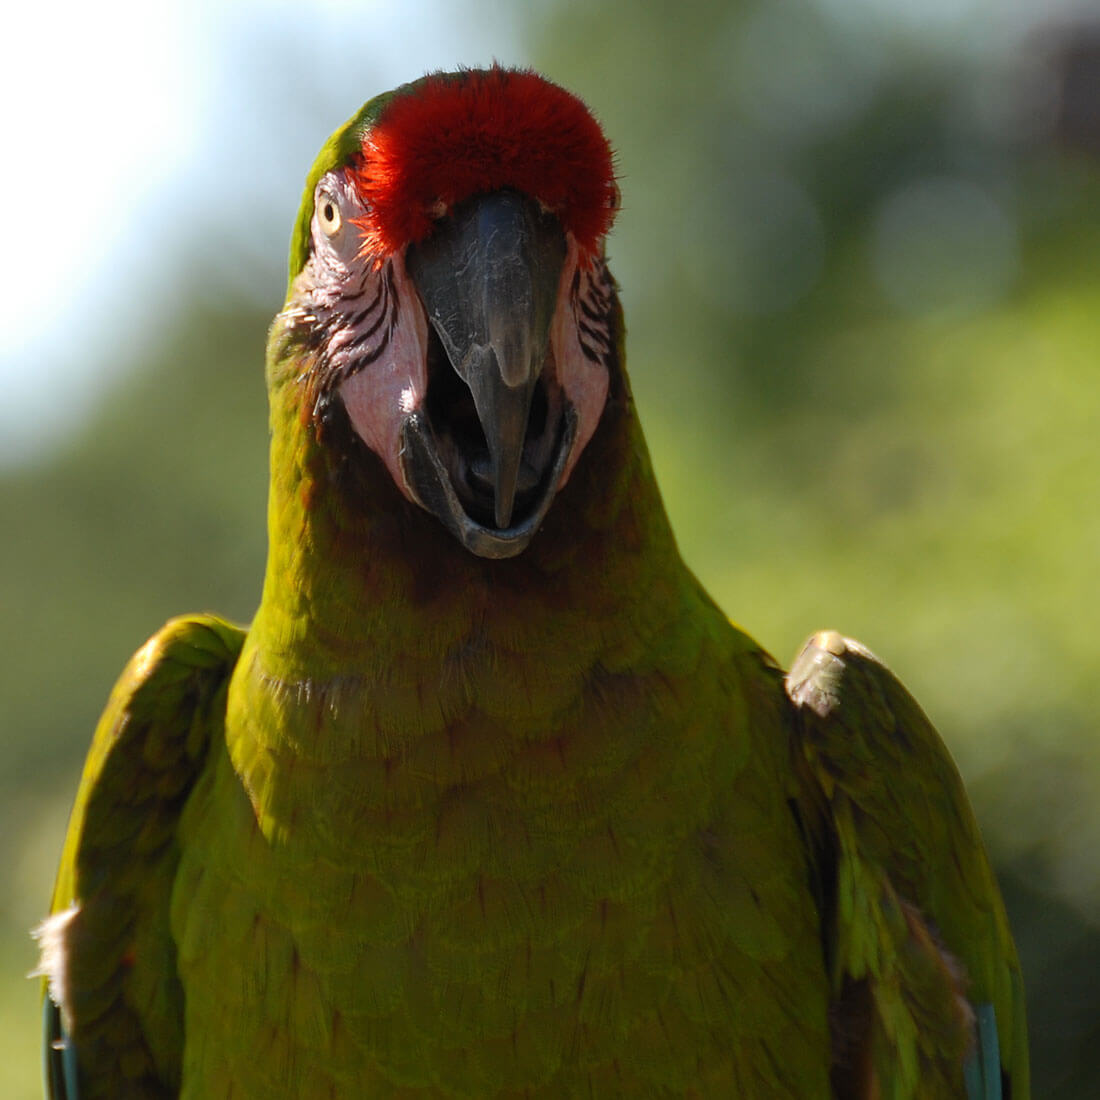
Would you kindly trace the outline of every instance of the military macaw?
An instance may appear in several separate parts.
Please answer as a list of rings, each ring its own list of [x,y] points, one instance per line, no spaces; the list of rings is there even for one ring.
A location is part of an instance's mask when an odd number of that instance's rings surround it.
[[[1028,1068],[1020,974],[1002,903],[959,777],[934,729],[891,674],[861,647],[831,632],[814,635],[789,677],[718,609],[681,561],[662,506],[625,374],[622,316],[604,245],[619,203],[612,149],[582,101],[532,72],[496,67],[431,75],[371,100],[327,141],[309,175],[291,246],[288,297],[270,332],[266,367],[271,409],[270,548],[260,608],[247,630],[205,614],[170,621],[128,663],[96,731],[69,826],[50,915],[40,927],[49,1097],[315,1098],[464,1096],[1027,1097]]]

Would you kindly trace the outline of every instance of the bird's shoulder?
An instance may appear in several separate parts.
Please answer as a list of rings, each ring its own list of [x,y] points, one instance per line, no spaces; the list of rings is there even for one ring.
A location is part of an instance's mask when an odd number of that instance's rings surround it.
[[[965,1069],[967,1096],[1000,1097],[1002,1072],[1016,1097],[1028,1095],[1028,1071],[1021,973],[1000,893],[963,781],[939,732],[895,674],[864,645],[833,631],[819,631],[806,642],[787,675],[787,692],[793,706],[792,764],[802,780],[798,808],[813,857],[823,913],[827,961],[832,975],[834,1025],[844,1017],[856,1023],[834,1029],[851,1056],[848,1067],[854,1077],[897,1072],[923,1095],[958,1095]],[[943,1081],[941,1092],[928,1082]]]
[[[131,1089],[134,1095],[159,1095],[160,1083],[172,1080],[179,1055],[179,997],[171,962],[168,903],[176,860],[176,827],[182,807],[202,769],[209,745],[223,720],[225,692],[245,636],[242,629],[210,614],[176,617],[163,627],[127,662],[97,725],[72,811],[49,916],[37,931],[41,952],[40,971],[49,984],[45,1004],[47,1088],[51,1097],[88,1097],[79,1082],[96,1082],[95,1089]]]

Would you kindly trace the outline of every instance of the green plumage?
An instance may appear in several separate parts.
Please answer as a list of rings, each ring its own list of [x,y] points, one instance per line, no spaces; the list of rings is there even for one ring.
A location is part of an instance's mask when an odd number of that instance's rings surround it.
[[[1028,1095],[1028,1060],[1021,975],[1003,904],[959,776],[934,727],[899,681],[864,647],[831,631],[811,637],[787,677],[791,696],[799,707],[799,762],[808,768],[806,813],[826,851],[819,859],[833,879],[823,892],[832,994],[866,1025],[846,1052],[853,1075],[874,1079],[883,1098],[1000,1097],[1001,1064],[983,1065],[979,1023],[994,1011],[1004,1072],[1012,1080],[1012,1096]],[[977,1082],[995,1078],[990,1092],[978,1090]]]
[[[994,883],[961,790],[940,743],[907,711],[896,721],[863,690],[852,713],[807,724],[788,699],[781,670],[716,608],[681,562],[662,507],[623,370],[621,315],[612,315],[615,365],[600,426],[529,548],[517,557],[492,561],[467,552],[434,517],[404,498],[334,405],[318,413],[307,378],[317,351],[283,313],[270,332],[267,373],[271,404],[270,551],[261,605],[246,634],[209,616],[170,622],[129,664],[98,728],[72,818],[52,911],[79,906],[61,936],[68,954],[62,1023],[80,1066],[80,1097],[299,1098],[382,1096],[664,1096],[827,1097],[845,1074],[855,1090],[857,1056],[902,1082],[870,1096],[953,1095],[912,1085],[930,1071],[959,1086],[972,1039],[957,995],[989,999],[1008,1028],[1014,1100],[1026,1095],[1026,1060],[1015,961]],[[314,187],[376,119],[385,99],[371,103],[326,145],[310,179],[291,250],[291,293],[308,254]],[[877,1013],[833,1071],[836,1014],[858,982]],[[891,737],[897,728],[918,729],[914,742]],[[924,812],[911,795],[939,799]]]
[[[179,815],[207,761],[212,741],[221,737],[228,679],[244,635],[237,629],[209,615],[172,620],[133,657],[113,691],[94,738],[72,814],[53,899],[55,914],[79,898],[81,908],[68,927],[69,952],[68,981],[72,994],[67,1006],[79,1053],[83,1096],[174,1096],[180,1080],[183,993],[175,971],[176,952],[169,926],[167,902],[176,878],[180,844]]]

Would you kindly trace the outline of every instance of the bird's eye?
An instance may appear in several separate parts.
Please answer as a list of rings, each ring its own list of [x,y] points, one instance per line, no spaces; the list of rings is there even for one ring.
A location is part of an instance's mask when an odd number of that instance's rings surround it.
[[[317,204],[317,215],[320,226],[327,237],[331,238],[338,233],[342,225],[342,218],[339,206],[335,198],[326,192],[321,192],[318,197]]]

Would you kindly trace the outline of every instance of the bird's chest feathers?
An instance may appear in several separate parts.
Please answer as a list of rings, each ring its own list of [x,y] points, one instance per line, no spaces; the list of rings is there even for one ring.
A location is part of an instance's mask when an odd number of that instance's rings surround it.
[[[711,784],[705,767],[715,741],[690,725],[681,685],[665,669],[612,671],[578,646],[567,646],[544,661],[469,637],[437,656],[411,654],[377,663],[365,675],[294,679],[272,677],[259,653],[245,654],[230,703],[227,739],[230,760],[273,855],[305,847],[352,874],[373,876],[398,896],[410,896],[429,910],[454,902],[460,889],[475,889],[482,905],[491,878],[539,884],[562,873],[563,860],[576,866],[581,852],[606,849],[608,858],[627,867],[632,846],[642,842],[652,859],[652,815],[639,810],[659,792],[663,801],[693,801]]]
[[[778,827],[785,844],[794,841],[782,806],[763,806],[752,767],[748,712],[729,682],[701,682],[693,669],[717,664],[696,642],[673,647],[676,660],[610,666],[578,648],[544,677],[522,678],[498,649],[490,661],[470,647],[435,660],[415,658],[356,680],[273,681],[255,650],[244,652],[231,693],[225,744],[191,798],[172,917],[189,1012],[233,1011],[242,1028],[258,1028],[252,1050],[270,1044],[272,1029],[314,1036],[308,1058],[356,1074],[429,1086],[462,1072],[475,1095],[546,1078],[565,1055],[565,1044],[607,1044],[639,1029],[671,992],[699,1005],[698,984],[733,966],[725,956],[783,954],[775,929],[790,900],[785,878],[779,899],[748,889],[736,867],[740,850],[758,851],[761,836]],[[211,911],[235,955],[230,972],[207,952],[201,934]]]

